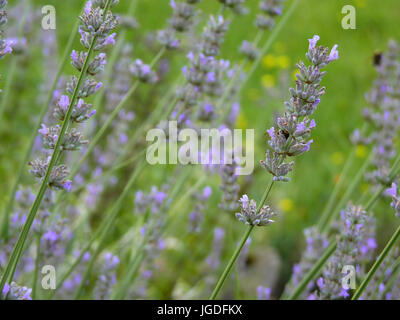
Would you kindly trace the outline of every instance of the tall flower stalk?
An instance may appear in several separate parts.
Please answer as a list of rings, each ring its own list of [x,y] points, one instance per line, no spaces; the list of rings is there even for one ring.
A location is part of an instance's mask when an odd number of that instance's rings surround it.
[[[4,32],[2,29],[7,23],[8,19],[7,18],[7,13],[6,8],[7,4],[7,0],[0,0],[0,53],[0,59],[3,59],[7,54],[11,54],[13,50],[12,48],[12,44],[13,44],[12,40],[6,39],[4,39]],[[0,120],[1,120],[3,112],[5,106],[3,102],[5,98],[4,97],[0,100],[2,101],[0,108]]]
[[[399,50],[398,45],[395,41],[391,40],[388,45],[388,50],[384,53],[380,53],[376,55],[373,62],[377,72],[377,76],[373,83],[372,87],[366,95],[366,99],[368,103],[368,108],[363,109],[363,116],[366,121],[361,129],[356,129],[351,137],[351,141],[356,147],[360,145],[372,145],[372,150],[371,154],[360,168],[350,184],[341,200],[334,206],[338,194],[341,187],[355,160],[355,148],[349,156],[347,161],[340,176],[340,180],[336,185],[319,220],[318,225],[321,231],[325,232],[337,213],[343,208],[353,192],[355,188],[360,182],[371,163],[374,169],[365,175],[366,180],[372,183],[375,187],[381,184],[391,184],[388,180],[388,173],[390,169],[390,163],[395,156],[395,152],[392,142],[397,134],[398,120],[399,98],[397,94],[400,80],[399,73]]]
[[[394,233],[371,268],[359,287],[357,289],[352,298],[352,300],[356,300],[360,298],[370,282],[390,252],[400,236],[400,225]],[[396,183],[393,183],[391,188],[386,191],[392,198],[392,202],[391,207],[396,211],[396,217],[400,217],[400,196],[398,192]]]
[[[67,180],[68,170],[65,165],[57,165],[63,150],[74,150],[82,144],[81,135],[73,129],[67,131],[73,122],[82,122],[88,119],[94,114],[90,105],[85,104],[82,98],[86,97],[96,92],[99,88],[99,83],[86,77],[96,74],[102,70],[105,63],[105,54],[101,53],[91,60],[92,52],[102,50],[114,42],[115,33],[109,36],[109,32],[113,30],[117,24],[117,20],[108,9],[119,1],[113,0],[97,0],[93,2],[89,1],[85,7],[85,11],[80,18],[82,24],[79,30],[81,37],[81,44],[86,48],[88,52],[79,52],[73,51],[71,55],[72,64],[80,73],[78,78],[73,77],[66,91],[73,96],[62,96],[55,109],[55,114],[63,121],[61,126],[49,128],[44,126],[40,132],[43,136],[44,145],[53,150],[50,159],[44,160],[35,160],[32,164],[31,172],[43,181],[26,220],[2,277],[0,284],[0,292],[2,291],[7,281],[12,280],[14,272],[23,253],[24,246],[37,212],[48,188],[70,190],[71,182]]]
[[[236,215],[238,219],[248,225],[248,227],[243,237],[220,278],[210,298],[215,299],[222,287],[228,275],[248,238],[253,230],[257,226],[266,226],[273,222],[270,217],[274,216],[269,207],[264,205],[275,182],[283,181],[281,182],[289,181],[288,175],[292,170],[294,162],[285,162],[286,158],[294,157],[309,151],[311,143],[310,134],[316,125],[315,120],[309,118],[311,116],[320,102],[320,98],[325,92],[325,88],[320,86],[323,76],[327,73],[320,70],[326,66],[332,61],[339,58],[336,44],[329,53],[328,48],[321,46],[316,46],[320,36],[314,36],[309,42],[309,47],[306,56],[311,65],[307,66],[301,61],[297,66],[300,72],[297,74],[296,87],[290,89],[291,99],[285,103],[286,111],[283,116],[276,118],[276,126],[267,130],[270,138],[268,142],[269,148],[266,153],[266,161],[261,161],[261,165],[274,177],[266,189],[262,198],[257,206],[255,200],[250,200],[245,194],[241,199],[241,212]]]
[[[303,279],[296,287],[288,299],[293,300],[297,299],[306,288],[310,281],[311,281],[317,277],[328,260],[332,255],[335,251],[337,247],[337,241],[332,241],[320,258],[315,264],[309,272],[305,275]],[[372,210],[377,201],[385,190],[385,186],[382,186],[373,194],[369,200],[363,207],[366,212],[368,212]],[[389,173],[389,177],[393,180],[398,174],[400,169],[399,167],[400,163],[400,155],[398,155]],[[393,243],[389,246],[393,246],[394,241]],[[382,259],[380,263],[384,260]],[[374,273],[377,271],[375,269]]]
[[[132,73],[136,76],[137,80],[132,85],[123,98],[98,131],[80,159],[74,167],[71,173],[72,178],[76,176],[82,166],[88,158],[115,118],[122,109],[128,102],[135,92],[141,82],[154,82],[155,78],[154,79],[155,74],[151,70],[158,62],[168,50],[176,50],[179,46],[179,40],[176,34],[185,32],[192,26],[195,13],[195,6],[199,1],[186,0],[181,2],[176,2],[173,0],[171,2],[171,6],[173,10],[173,14],[171,18],[168,22],[169,28],[162,30],[158,33],[158,40],[162,47],[148,65],[138,59],[131,69]]]
[[[69,38],[54,78],[44,103],[40,110],[38,119],[36,122],[30,135],[30,139],[24,152],[24,155],[17,171],[17,174],[8,195],[8,201],[5,207],[3,217],[1,234],[6,240],[8,236],[8,231],[9,217],[13,207],[18,186],[25,172],[26,164],[28,161],[36,139],[36,133],[39,129],[47,112],[49,106],[53,98],[54,92],[55,91],[63,70],[68,60],[74,40],[79,29],[79,21],[78,18],[70,34]]]

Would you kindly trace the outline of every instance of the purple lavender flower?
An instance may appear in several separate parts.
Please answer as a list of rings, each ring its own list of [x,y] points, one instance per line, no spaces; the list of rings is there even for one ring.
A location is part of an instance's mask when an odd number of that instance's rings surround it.
[[[193,195],[194,201],[195,201],[195,205],[194,209],[189,215],[189,232],[193,232],[198,233],[201,231],[201,225],[204,219],[204,217],[207,207],[207,201],[210,197],[212,193],[212,190],[210,186],[208,186],[203,189],[202,193],[198,194],[197,193]]]
[[[321,299],[326,299],[330,300],[335,299],[345,299],[349,297],[349,291],[342,288],[342,268],[346,265],[358,266],[362,259],[360,248],[362,242],[365,237],[366,226],[368,219],[366,213],[361,206],[357,206],[349,205],[345,210],[341,212],[341,218],[340,235],[336,250],[329,260],[323,271],[321,280],[317,284],[319,288],[319,293],[318,297]]]
[[[110,299],[111,292],[116,281],[116,269],[120,262],[119,258],[111,253],[109,252],[104,254],[103,261],[101,265],[101,273],[96,283],[94,290],[94,295],[96,300],[103,300]]]
[[[375,64],[378,74],[369,93],[365,97],[370,106],[364,109],[363,116],[372,129],[369,134],[361,133],[360,130],[356,130],[351,137],[352,144],[372,145],[372,157],[371,162],[374,168],[365,175],[366,180],[376,186],[383,185],[389,185],[393,182],[389,174],[392,160],[396,154],[396,150],[394,144],[400,124],[399,109],[400,111],[400,100],[397,93],[400,87],[399,75],[400,71],[399,54],[399,45],[394,41],[390,41],[387,52],[380,55],[379,63]]]
[[[235,13],[241,15],[246,13],[249,11],[242,5],[244,4],[246,0],[217,0],[220,2],[230,9]]]
[[[397,184],[393,182],[391,188],[387,189],[386,192],[388,195],[392,197],[392,201],[391,205],[393,209],[394,209],[396,213],[396,217],[400,217],[400,197],[397,190]]]
[[[266,1],[261,1],[259,7],[261,11],[262,14],[258,14],[257,17],[255,24],[260,29],[271,29],[273,28],[275,24],[275,20],[276,16],[278,16],[282,14],[282,4],[283,0],[264,0]]]
[[[24,286],[20,286],[16,283],[12,281],[11,285],[5,284],[5,285],[1,294],[2,299],[11,300],[32,300],[31,295],[32,291],[33,290],[29,288]]]
[[[285,292],[288,293],[292,292],[301,281],[304,277],[312,268],[319,259],[326,249],[328,245],[328,240],[326,236],[322,234],[315,227],[304,230],[304,235],[306,239],[306,248],[303,253],[300,262],[295,264],[293,267],[292,277],[291,280],[285,288]],[[313,287],[312,283],[307,289],[299,298],[304,299],[309,295],[311,287]]]
[[[269,206],[263,206],[260,211],[257,211],[257,207],[256,203],[252,198],[250,201],[247,195],[243,195],[239,201],[241,204],[241,212],[236,214],[236,218],[240,221],[246,224],[253,226],[268,226],[274,222],[272,219],[275,215]]]
[[[81,40],[82,45],[88,49],[93,41],[94,51],[98,51],[104,49],[108,43],[112,45],[115,34],[108,35],[114,29],[118,23],[117,18],[109,11],[106,13],[103,12],[105,2],[98,0],[88,2],[80,19],[82,23],[80,28]],[[101,87],[101,83],[97,82],[92,79],[86,78],[82,88],[79,88],[78,97],[78,101],[72,106],[70,106],[71,102],[69,95],[61,95],[54,111],[54,115],[59,121],[64,121],[69,108],[72,107],[71,120],[77,123],[81,123],[92,117],[96,112],[90,104],[86,104],[83,99],[93,94]],[[78,130],[73,127],[67,130],[62,138],[60,152],[78,150],[88,142]],[[65,165],[54,166],[49,181],[49,186],[58,189],[70,190],[72,182],[66,179],[70,172]],[[39,132],[42,136],[43,142],[43,147],[47,149],[54,149],[60,137],[61,126],[57,125],[49,127],[43,125]],[[106,62],[106,54],[101,52],[90,61],[87,69],[87,73],[92,76],[102,71]],[[49,163],[49,159],[43,160],[40,159],[30,162],[32,168],[30,171],[34,176],[40,179],[44,178]],[[71,63],[78,71],[82,71],[87,56],[87,52],[80,52],[73,50],[71,54]],[[66,88],[66,92],[72,95],[78,83],[77,77],[72,77]],[[113,1],[111,5],[115,5],[118,1]]]
[[[130,66],[130,70],[134,76],[143,82],[152,83],[156,82],[158,78],[154,71],[152,73],[150,66],[143,63],[142,60],[138,59]]]
[[[257,289],[257,299],[260,300],[271,300],[271,288],[266,288],[262,286],[258,286]]]
[[[223,240],[225,236],[225,230],[220,228],[215,228],[214,231],[214,238],[211,252],[207,258],[206,261],[207,266],[212,270],[216,270],[219,266],[221,261],[220,261],[223,248]]]
[[[325,92],[325,88],[319,86],[325,73],[320,69],[328,64],[336,58],[337,46],[332,49],[332,56],[328,55],[328,48],[316,46],[319,36],[314,36],[309,42],[309,49],[306,56],[312,65],[307,68],[302,61],[297,66],[300,72],[297,76],[296,87],[290,89],[291,99],[285,103],[286,107],[286,111],[283,116],[277,118],[277,125],[268,130],[270,138],[268,142],[270,149],[266,153],[266,160],[261,162],[262,166],[270,173],[274,176],[274,181],[288,181],[287,174],[292,170],[293,162],[285,163],[285,158],[299,155],[310,150],[310,146],[313,141],[310,137],[311,130],[316,127],[315,121],[309,118],[314,112],[320,100],[320,98]]]

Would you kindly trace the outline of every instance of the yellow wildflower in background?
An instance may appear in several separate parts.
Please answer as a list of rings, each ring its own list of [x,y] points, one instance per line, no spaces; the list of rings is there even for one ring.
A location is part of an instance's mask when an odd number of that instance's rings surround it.
[[[362,8],[366,6],[366,0],[355,0],[355,5],[358,7]]]
[[[263,86],[267,88],[270,88],[274,86],[276,82],[274,76],[269,74],[265,74],[262,78],[261,81]]]
[[[370,186],[368,183],[365,183],[361,185],[361,189],[362,193],[366,193],[368,190]]]
[[[248,124],[248,121],[246,117],[246,116],[242,113],[241,112],[237,118],[236,122],[235,127],[239,129],[246,129]]]
[[[343,164],[344,160],[344,156],[342,152],[334,152],[331,157],[331,161],[334,163],[332,164],[339,165]]]
[[[297,70],[296,68],[294,71],[293,69],[292,76],[292,80],[297,80],[297,75],[299,72],[298,68]]]
[[[262,60],[262,65],[266,68],[272,68],[276,66],[277,64],[276,57],[271,54],[269,54],[265,56],[264,57]]]
[[[366,146],[364,146],[360,145],[356,147],[356,156],[359,158],[365,158],[367,156],[368,150]]]
[[[282,69],[286,69],[289,68],[290,64],[290,59],[289,57],[285,55],[281,55],[276,58],[276,63],[278,67]]]
[[[281,200],[278,205],[280,210],[284,212],[289,212],[294,209],[294,204],[292,200],[288,198],[285,198]]]

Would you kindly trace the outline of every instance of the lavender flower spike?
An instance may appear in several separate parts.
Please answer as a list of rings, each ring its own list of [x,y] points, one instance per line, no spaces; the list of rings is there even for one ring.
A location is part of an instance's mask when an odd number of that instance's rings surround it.
[[[291,99],[285,103],[286,107],[286,112],[276,120],[276,126],[268,129],[269,139],[268,143],[270,148],[266,153],[266,160],[260,163],[267,171],[273,175],[275,181],[289,181],[287,174],[292,170],[293,162],[284,162],[287,157],[293,157],[308,152],[313,141],[310,137],[312,131],[316,126],[315,120],[309,118],[314,112],[320,102],[320,98],[325,92],[325,88],[320,86],[322,79],[325,74],[321,69],[334,60],[338,58],[337,44],[333,48],[328,56],[328,48],[321,46],[316,46],[320,36],[315,35],[312,39],[309,39],[309,47],[306,55],[307,59],[311,62],[311,66],[307,66],[301,61],[297,66],[300,73],[297,74],[296,87],[290,89]]]
[[[3,33],[1,29],[0,31],[0,59],[4,57],[6,54],[10,54],[12,51],[12,41],[10,40],[4,39],[3,41]],[[6,0],[0,0],[0,27],[4,26],[7,22],[7,13],[5,9],[7,2]]]
[[[237,219],[242,222],[251,226],[267,226],[275,222],[271,218],[275,215],[269,206],[263,206],[259,212],[257,210],[257,206],[255,200],[249,200],[248,195],[243,195],[239,201],[241,204],[241,213],[236,213]]]
[[[398,193],[397,187],[396,183],[392,183],[392,184],[391,188],[387,189],[386,192],[388,195],[392,197],[392,201],[391,205],[392,207],[396,212],[396,217],[399,217],[400,219],[400,196]]]
[[[348,298],[350,294],[347,290],[342,287],[342,268],[346,265],[352,265],[356,267],[359,265],[362,258],[360,249],[364,236],[368,219],[366,213],[361,206],[356,206],[350,205],[341,213],[340,236],[338,240],[337,248],[334,254],[330,259],[322,274],[322,277],[316,282],[320,290],[319,295],[315,294],[321,299],[326,299],[330,300],[335,299]]]

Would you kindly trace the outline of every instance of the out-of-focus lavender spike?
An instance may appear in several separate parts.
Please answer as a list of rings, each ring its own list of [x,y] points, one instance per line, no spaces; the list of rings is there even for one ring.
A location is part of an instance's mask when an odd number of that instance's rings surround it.
[[[343,277],[342,270],[344,266],[352,266],[358,269],[359,265],[362,260],[361,248],[361,244],[364,238],[365,226],[368,218],[365,212],[361,206],[349,205],[341,214],[340,235],[337,243],[337,247],[333,255],[328,262],[322,273],[322,277],[318,279],[317,284],[319,291],[315,296],[322,300],[341,299],[346,299],[350,297],[349,290],[344,289],[342,285],[342,279]]]

